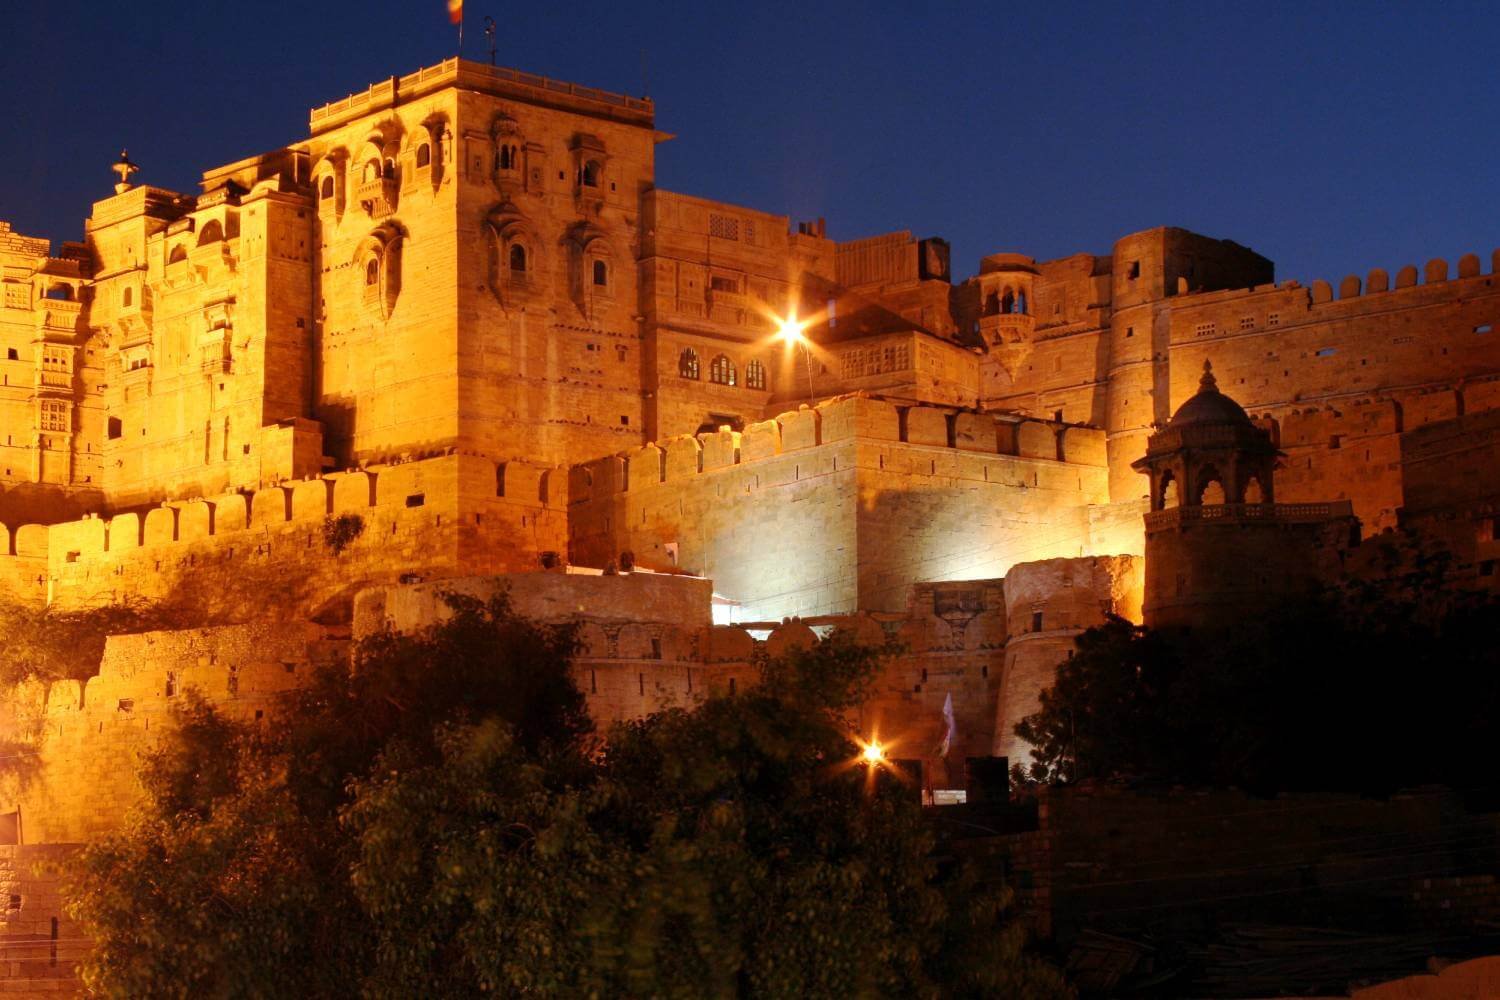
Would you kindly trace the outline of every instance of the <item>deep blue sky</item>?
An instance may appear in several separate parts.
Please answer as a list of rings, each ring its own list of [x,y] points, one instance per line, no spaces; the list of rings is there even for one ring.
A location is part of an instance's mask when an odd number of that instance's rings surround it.
[[[657,150],[661,186],[801,218],[828,217],[830,235],[843,239],[903,228],[952,240],[956,275],[972,274],[982,253],[1015,249],[1043,259],[1080,251],[1104,252],[1124,233],[1166,223],[1238,240],[1276,260],[1278,277],[1307,280],[1478,252],[1500,245],[1500,73],[1500,4],[1268,3],[923,4],[512,3],[468,0],[467,56],[486,59],[482,15],[501,20],[499,63],[609,89],[640,94],[644,49],[660,128],[680,137]],[[201,170],[304,138],[308,108],[453,54],[456,43],[440,0],[81,3],[54,0],[15,5],[0,47],[0,219],[55,240],[79,238],[90,201],[110,192],[109,163],[127,145],[144,182],[191,191]]]

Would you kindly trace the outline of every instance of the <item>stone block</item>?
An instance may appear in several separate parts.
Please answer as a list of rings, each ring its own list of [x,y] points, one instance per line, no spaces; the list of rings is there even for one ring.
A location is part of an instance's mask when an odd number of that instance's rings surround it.
[[[1107,465],[1105,434],[1102,430],[1082,427],[1065,427],[1061,434],[1061,459],[1067,463],[1102,467]]]
[[[328,516],[331,510],[331,482],[320,478],[298,482],[291,488],[291,519],[301,521],[322,520]]]
[[[141,544],[141,521],[138,514],[132,512],[115,516],[109,521],[107,539],[108,550],[112,553],[127,551],[139,548]]]
[[[214,532],[214,521],[215,507],[211,502],[201,500],[174,504],[177,514],[176,522],[177,536],[180,541],[194,541],[209,538]]]
[[[171,507],[159,507],[146,512],[143,528],[143,545],[148,547],[168,544],[177,540],[177,510]]]
[[[1037,421],[1027,421],[1017,424],[1017,454],[1022,457],[1056,460],[1058,456],[1057,434],[1053,425]]]
[[[991,415],[962,412],[956,416],[954,424],[954,442],[956,448],[966,451],[994,454],[998,449],[997,422]]]
[[[290,492],[282,487],[269,487],[255,492],[250,505],[251,527],[270,526],[282,524],[288,520],[290,512]]]
[[[928,407],[917,406],[909,409],[906,415],[906,441],[911,444],[944,447],[949,446],[949,411]]]
[[[332,476],[332,510],[333,514],[360,513],[374,505],[375,500],[376,478],[369,473],[360,470]]]
[[[739,459],[740,433],[726,428],[702,434],[698,436],[702,447],[703,469],[707,471],[724,468],[737,464]]]
[[[775,419],[749,424],[741,435],[741,462],[748,462],[773,457],[781,452],[781,426]]]
[[[664,453],[656,445],[652,444],[627,453],[628,469],[628,489],[634,493],[659,485],[663,479],[663,465]]]
[[[22,558],[31,558],[46,559],[49,551],[49,533],[46,525],[25,524],[16,528],[14,532],[14,540],[15,556]]]
[[[216,536],[245,529],[249,524],[249,505],[245,496],[238,493],[231,493],[212,498],[213,514],[213,532]]]
[[[776,419],[781,428],[782,451],[786,452],[815,446],[820,442],[819,431],[819,417],[817,411],[805,406],[797,411],[778,415]]]
[[[698,475],[702,468],[702,447],[697,438],[691,435],[679,435],[668,439],[665,443],[666,457],[666,478],[668,482],[685,479]]]

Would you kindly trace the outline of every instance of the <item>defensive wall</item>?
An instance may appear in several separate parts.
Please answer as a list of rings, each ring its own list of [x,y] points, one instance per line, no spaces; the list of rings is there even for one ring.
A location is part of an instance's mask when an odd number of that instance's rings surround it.
[[[742,690],[757,682],[763,659],[842,631],[891,654],[867,702],[850,720],[853,729],[886,741],[893,756],[922,761],[926,786],[964,788],[963,760],[989,755],[1007,743],[996,726],[1012,724],[1018,712],[1002,703],[1014,697],[1025,712],[1035,709],[1035,684],[1048,679],[1043,650],[1062,660],[1073,634],[1102,620],[1107,611],[1139,616],[1138,560],[1060,560],[1016,569],[1017,584],[997,579],[919,585],[901,613],[838,615],[779,622],[715,625],[710,614],[713,584],[699,577],[641,572],[605,575],[564,569],[374,587],[356,598],[352,630],[279,620],[109,637],[97,674],[86,681],[23,682],[0,699],[0,734],[10,766],[0,772],[0,845],[85,842],[118,827],[140,793],[136,772],[140,752],[155,744],[184,693],[193,689],[233,718],[254,724],[274,715],[279,695],[306,682],[316,667],[349,656],[351,642],[382,628],[411,631],[445,616],[445,592],[487,596],[504,589],[518,612],[539,622],[577,626],[580,649],[574,665],[576,681],[600,727],[669,707],[691,705],[711,692]],[[945,756],[944,704],[951,694],[957,727]]]
[[[1400,268],[1393,277],[1381,268],[1334,283],[1319,280],[1306,287],[1292,281],[1240,289],[1180,295],[1171,300],[1166,342],[1157,349],[1170,358],[1168,391],[1156,410],[1160,421],[1193,393],[1204,360],[1212,361],[1221,389],[1253,413],[1275,421],[1287,460],[1277,478],[1279,499],[1297,503],[1349,499],[1368,534],[1395,526],[1404,495],[1400,435],[1426,424],[1500,406],[1500,286],[1496,285],[1499,249],[1484,274],[1478,254],[1463,255],[1454,269],[1442,258]]]
[[[734,430],[680,436],[573,468],[569,493],[570,554],[574,563],[604,565],[629,552],[637,564],[655,569],[682,569],[714,579],[717,593],[737,603],[739,616],[747,620],[902,609],[909,587],[920,581],[1002,577],[1017,562],[1086,555],[1094,551],[1089,506],[1108,503],[1103,433],[1097,429],[960,409],[902,404],[851,394]],[[1138,524],[1131,551],[1141,550]],[[1115,532],[1111,541],[1132,541]]]
[[[1500,475],[1500,409],[1493,409],[1428,424],[1402,435],[1401,450],[1406,476],[1406,496],[1401,518],[1403,526],[1439,540],[1457,559],[1456,571],[1491,589],[1500,587],[1500,529]]]
[[[352,600],[354,591],[367,584],[424,576],[451,576],[537,567],[541,553],[566,551],[566,483],[561,471],[522,462],[496,463],[480,456],[452,453],[269,486],[252,493],[233,493],[51,525],[0,526],[0,585],[22,598],[72,608],[133,599],[163,601],[182,608],[185,623],[241,619],[259,614],[296,618],[320,614]],[[339,550],[324,535],[328,520],[348,515],[359,519],[357,533]]]

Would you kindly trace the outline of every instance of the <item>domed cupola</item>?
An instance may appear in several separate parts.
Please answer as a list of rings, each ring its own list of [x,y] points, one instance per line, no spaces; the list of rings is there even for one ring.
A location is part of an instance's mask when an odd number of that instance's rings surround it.
[[[1148,439],[1146,455],[1131,467],[1151,477],[1151,510],[1183,506],[1274,503],[1273,471],[1280,454],[1266,431],[1256,426],[1239,404],[1219,391],[1210,363],[1206,361],[1198,392],[1180,406],[1167,425]]]

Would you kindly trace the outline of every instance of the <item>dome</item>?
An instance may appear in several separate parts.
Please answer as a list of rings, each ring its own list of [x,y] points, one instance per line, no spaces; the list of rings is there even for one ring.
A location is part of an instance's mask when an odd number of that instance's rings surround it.
[[[1170,430],[1200,424],[1226,424],[1253,425],[1248,415],[1240,405],[1219,391],[1209,362],[1205,361],[1199,391],[1181,405],[1167,425]]]

